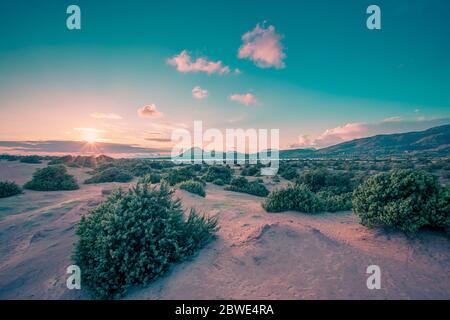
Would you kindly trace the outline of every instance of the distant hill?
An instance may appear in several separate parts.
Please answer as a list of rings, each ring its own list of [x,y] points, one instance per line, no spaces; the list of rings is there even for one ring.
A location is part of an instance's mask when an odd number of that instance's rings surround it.
[[[313,158],[369,158],[391,156],[401,157],[406,155],[445,156],[450,156],[450,125],[444,125],[423,131],[394,134],[386,134],[380,135],[348,141],[332,146],[316,150],[312,149],[297,149],[279,150],[280,159]],[[189,159],[195,155],[198,157],[206,156],[201,148],[192,148],[179,156],[180,158]],[[231,152],[223,153],[219,152],[224,159],[227,156],[236,159],[245,159],[249,156],[243,153]]]
[[[286,150],[280,151],[280,158],[313,157],[313,158],[322,157],[370,157],[393,156],[416,155],[439,156],[450,156],[450,125],[435,127],[424,131],[393,134],[386,134],[352,140],[332,146],[313,151],[304,149]]]

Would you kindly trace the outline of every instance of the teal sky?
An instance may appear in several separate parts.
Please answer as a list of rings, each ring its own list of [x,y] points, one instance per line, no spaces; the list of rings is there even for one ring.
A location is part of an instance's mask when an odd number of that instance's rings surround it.
[[[2,0],[0,4],[0,118],[0,140],[80,140],[94,130],[95,140],[134,144],[150,147],[164,147],[171,129],[179,127],[191,127],[194,120],[203,120],[207,127],[226,128],[280,128],[282,147],[319,147],[367,135],[425,129],[435,125],[450,123],[450,2],[443,0],[347,1],[139,1],[135,0],[121,1],[44,1]],[[263,67],[250,58],[238,58],[238,50],[243,44],[242,35],[255,29],[258,23],[263,28],[273,27],[283,54],[282,65]],[[192,60],[203,58],[230,67],[230,73],[180,72],[167,61],[184,50],[189,54]],[[376,3],[381,9],[382,30],[368,30],[366,26],[366,7]],[[81,9],[81,30],[66,29],[66,7],[76,3]],[[146,105],[155,106],[160,117],[139,117],[137,110]],[[229,96],[251,94],[257,101],[248,105],[232,101]],[[193,98],[192,89],[197,86],[208,91],[208,97],[200,99]],[[121,118],[93,117],[93,113],[105,115],[116,115]]]

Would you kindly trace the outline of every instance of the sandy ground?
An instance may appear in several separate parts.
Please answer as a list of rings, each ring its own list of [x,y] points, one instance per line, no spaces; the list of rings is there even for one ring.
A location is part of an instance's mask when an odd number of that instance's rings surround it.
[[[441,233],[425,231],[410,239],[401,233],[367,229],[359,224],[352,212],[314,215],[296,213],[268,214],[260,206],[262,198],[226,191],[221,187],[208,184],[206,199],[178,190],[175,195],[180,197],[185,208],[195,207],[200,211],[219,216],[221,228],[216,239],[189,261],[177,265],[164,277],[144,288],[132,288],[125,299],[450,299],[450,240]],[[102,189],[111,189],[117,184],[100,184],[81,187],[79,191],[61,192],[30,192],[15,197],[0,199],[0,299],[85,299],[89,297],[84,290],[68,290],[65,285],[66,278],[65,269],[71,264],[70,257],[75,240],[75,224],[81,216],[104,199],[101,194]],[[6,178],[23,183],[29,179],[36,165],[0,162],[0,181]],[[366,267],[375,264],[381,267],[381,290],[369,290],[366,285]],[[85,169],[69,169],[80,181],[86,177]]]

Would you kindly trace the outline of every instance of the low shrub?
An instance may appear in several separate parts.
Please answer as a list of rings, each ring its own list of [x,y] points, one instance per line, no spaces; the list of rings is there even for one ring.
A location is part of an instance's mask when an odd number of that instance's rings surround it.
[[[120,190],[113,193],[108,200],[81,218],[76,234],[80,237],[73,255],[74,263],[82,269],[82,280],[95,298],[108,299],[120,296],[132,285],[145,285],[166,272],[171,265],[192,255],[212,239],[217,229],[217,218],[206,217],[198,214],[192,208],[186,219],[180,201],[172,199],[172,193],[164,183],[159,189],[155,187],[151,188],[147,183],[140,183],[126,192]]]
[[[23,156],[20,158],[20,162],[30,164],[37,164],[41,163],[41,158],[39,156],[35,155],[32,155],[28,156]]]
[[[399,169],[386,173],[381,173],[370,177],[353,192],[353,208],[355,212],[359,217],[362,224],[369,227],[380,226],[387,226],[411,233],[417,232],[422,227],[427,226],[447,228],[449,224],[449,194],[447,189],[444,190],[439,184],[436,177],[424,171],[418,171],[406,169]]]
[[[188,167],[184,168],[181,168],[169,170],[164,176],[163,178],[169,185],[173,186],[181,182],[190,180],[194,178],[195,176],[194,172]]]
[[[260,172],[260,168],[257,166],[253,165],[253,166],[250,165],[246,165],[241,171],[241,176],[255,176],[259,174]]]
[[[352,192],[337,194],[327,191],[321,191],[316,193],[317,197],[321,200],[324,206],[324,211],[332,212],[352,210]]]
[[[239,177],[232,180],[229,186],[225,188],[226,190],[245,193],[257,196],[266,197],[269,193],[269,192],[265,186],[257,181],[249,182],[246,178],[242,177]]]
[[[212,183],[216,185],[221,186],[225,185],[225,182],[221,179],[217,179],[212,182]]]
[[[291,210],[307,213],[316,213],[324,210],[325,206],[322,200],[305,185],[289,185],[288,187],[272,191],[262,205],[265,210],[269,212],[279,212]]]
[[[285,164],[282,162],[279,169],[278,174],[285,179],[289,180],[293,180],[298,177],[298,174],[296,168],[288,164]]]
[[[41,191],[55,191],[74,190],[79,189],[78,185],[75,178],[67,173],[67,169],[62,165],[54,165],[39,169],[36,170],[31,181],[27,182],[24,186],[25,190],[26,189]]]
[[[122,182],[122,183],[131,181],[134,177],[127,171],[119,168],[113,167],[111,167],[95,173],[94,176],[88,179],[83,183],[87,184],[104,183],[113,182]]]
[[[202,197],[205,197],[206,194],[203,186],[202,183],[201,183],[197,181],[189,180],[180,183],[179,186],[180,189],[187,191],[191,193],[196,194]]]
[[[326,191],[330,192],[334,194],[339,194],[343,193],[352,192],[356,184],[353,180],[354,174],[347,172],[335,172],[322,168],[317,169],[307,170],[301,172],[297,180],[297,184],[305,184],[312,192]]]
[[[210,166],[207,171],[206,174],[205,178],[207,182],[212,182],[215,180],[219,179],[223,181],[226,184],[230,183],[233,174],[231,169],[227,166]]]
[[[3,198],[12,196],[23,193],[22,192],[22,190],[15,182],[5,181],[0,181],[0,198]]]

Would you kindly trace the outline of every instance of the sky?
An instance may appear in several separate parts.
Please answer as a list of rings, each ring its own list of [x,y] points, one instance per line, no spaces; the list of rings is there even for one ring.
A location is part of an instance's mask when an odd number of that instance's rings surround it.
[[[1,0],[0,5],[0,142],[0,151],[14,151],[18,144],[11,141],[76,141],[124,145],[124,153],[147,148],[156,152],[172,148],[171,133],[176,129],[191,130],[195,121],[203,121],[204,128],[280,129],[280,148],[319,148],[349,140],[377,134],[422,130],[435,126],[450,123],[450,2],[443,0],[426,0],[366,1],[362,0],[270,1],[173,1]],[[81,30],[69,30],[66,25],[67,6],[77,4],[81,10]],[[381,8],[381,30],[368,30],[366,8],[373,3]]]

